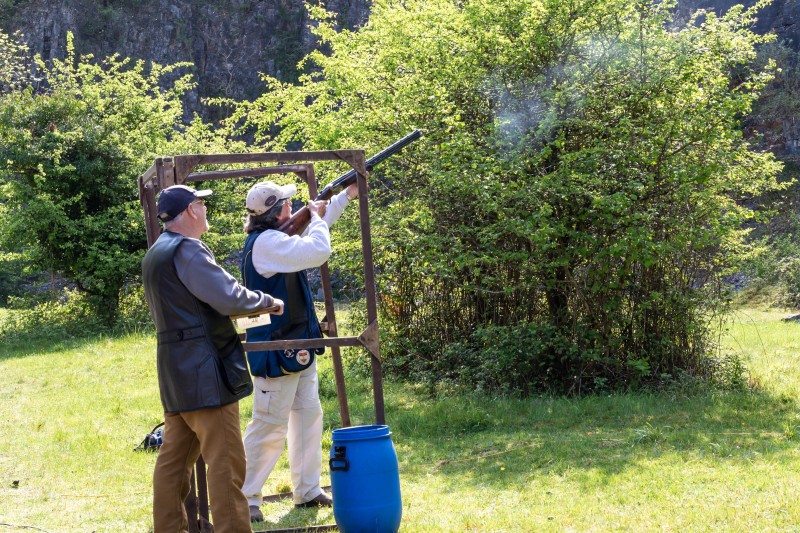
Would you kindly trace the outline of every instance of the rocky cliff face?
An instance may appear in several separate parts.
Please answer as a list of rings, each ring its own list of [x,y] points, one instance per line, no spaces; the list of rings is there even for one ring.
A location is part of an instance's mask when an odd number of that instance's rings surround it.
[[[296,63],[314,47],[314,38],[309,29],[310,21],[302,0],[218,0],[212,2],[197,0],[15,0],[0,4],[0,26],[6,31],[21,30],[33,51],[46,59],[64,56],[67,31],[74,32],[77,51],[103,57],[116,53],[124,57],[145,58],[165,65],[185,60],[194,64],[198,87],[187,99],[189,112],[200,110],[199,98],[211,96],[225,96],[237,99],[252,99],[264,89],[259,74],[265,73],[283,80],[292,80],[296,75]],[[773,0],[772,5],[762,10],[755,30],[761,32],[774,31],[781,42],[797,50],[800,46],[800,5],[797,0]],[[338,25],[354,29],[368,20],[370,0],[325,0],[326,8],[337,14]],[[685,20],[690,12],[700,8],[723,12],[736,4],[753,5],[756,0],[679,0],[678,19]],[[786,145],[800,148],[795,135]]]
[[[190,98],[190,107],[195,107],[199,96],[225,96],[239,99],[256,97],[264,87],[259,77],[262,72],[286,81],[295,77],[297,61],[314,47],[314,38],[309,29],[310,21],[302,0],[221,0],[214,2],[202,2],[198,0],[20,0],[2,22],[4,31],[20,30],[33,51],[46,59],[64,57],[67,31],[74,32],[77,52],[103,57],[116,53],[123,57],[144,58],[163,64],[187,61],[195,65],[198,88]],[[339,26],[352,28],[364,23],[368,16],[368,0],[329,0],[324,3],[329,11],[336,12]]]
[[[753,30],[758,33],[764,34],[771,31],[777,35],[777,40],[797,50],[800,45],[800,3],[796,0],[772,0],[772,4],[759,11],[758,20]],[[725,12],[735,5],[742,5],[749,8],[756,4],[756,0],[678,0],[678,9],[684,19],[688,14],[699,9],[705,9],[719,14]]]

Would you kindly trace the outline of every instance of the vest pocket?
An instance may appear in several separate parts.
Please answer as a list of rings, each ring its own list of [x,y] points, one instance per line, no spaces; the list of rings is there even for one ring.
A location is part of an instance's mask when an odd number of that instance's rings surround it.
[[[218,372],[216,361],[216,357],[209,355],[198,366],[196,380],[198,397],[203,405],[209,405],[218,404],[220,398]]]
[[[252,389],[252,383],[246,359],[243,350],[239,349],[235,349],[226,356],[218,358],[219,371],[222,381],[225,386],[232,394],[237,395],[247,392],[248,394]]]

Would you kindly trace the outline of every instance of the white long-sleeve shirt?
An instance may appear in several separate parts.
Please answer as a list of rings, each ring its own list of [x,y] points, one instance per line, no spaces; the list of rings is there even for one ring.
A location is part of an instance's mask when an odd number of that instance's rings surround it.
[[[329,227],[338,220],[349,203],[345,190],[331,198],[323,218],[313,215],[309,224],[303,233],[299,235],[290,236],[278,230],[267,230],[261,233],[253,245],[252,254],[253,265],[257,272],[264,277],[268,278],[277,273],[297,272],[305,269],[319,267],[328,259],[331,253],[331,247]]]

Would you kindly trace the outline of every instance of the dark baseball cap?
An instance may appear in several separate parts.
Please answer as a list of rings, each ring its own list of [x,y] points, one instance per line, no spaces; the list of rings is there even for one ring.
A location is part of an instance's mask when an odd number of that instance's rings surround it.
[[[175,185],[166,188],[160,192],[157,202],[158,212],[158,217],[161,221],[166,222],[172,220],[185,210],[189,205],[197,199],[206,197],[212,194],[212,190],[202,190],[198,191],[190,187],[183,185]]]

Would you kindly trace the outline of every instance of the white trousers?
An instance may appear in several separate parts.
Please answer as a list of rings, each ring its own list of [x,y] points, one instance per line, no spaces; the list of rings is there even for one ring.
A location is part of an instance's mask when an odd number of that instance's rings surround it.
[[[263,502],[262,489],[284,449],[284,442],[288,436],[288,456],[293,488],[293,499],[295,504],[306,503],[323,492],[320,485],[322,453],[321,446],[322,424],[322,410],[319,398],[316,362],[300,373],[275,378],[254,377],[254,394],[252,420],[248,423],[244,438],[246,457],[246,475],[242,489],[250,505],[260,506]]]

